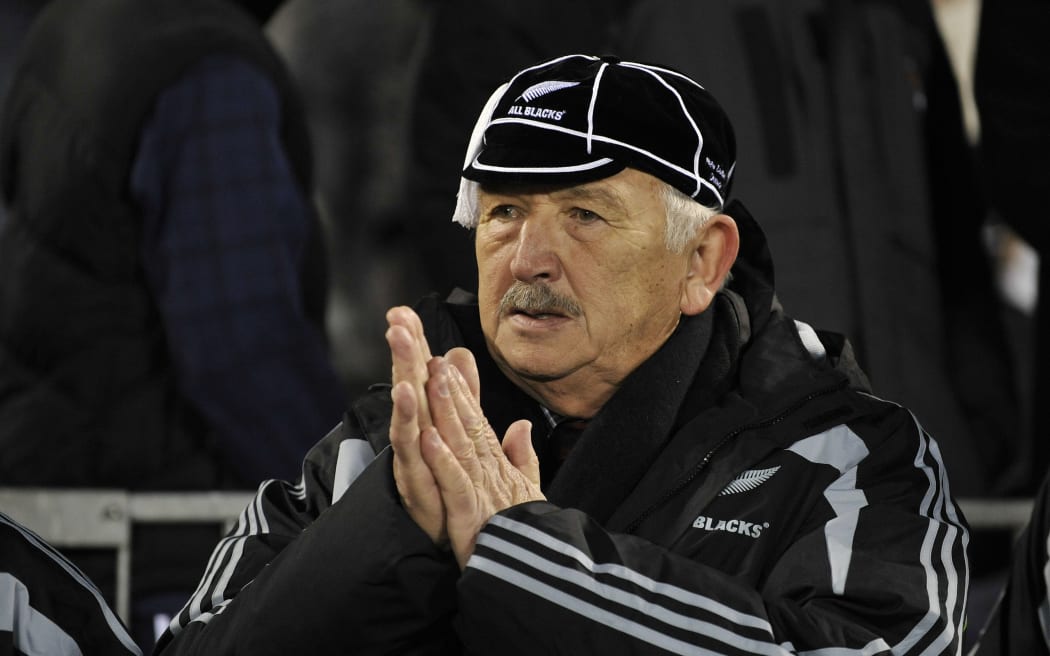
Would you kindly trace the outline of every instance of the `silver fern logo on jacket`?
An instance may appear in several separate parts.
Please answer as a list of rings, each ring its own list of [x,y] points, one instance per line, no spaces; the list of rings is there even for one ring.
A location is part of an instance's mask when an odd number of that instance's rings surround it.
[[[771,468],[750,470],[743,472],[732,480],[718,495],[723,496],[751,491],[755,489],[770,479],[780,469],[780,465]]]

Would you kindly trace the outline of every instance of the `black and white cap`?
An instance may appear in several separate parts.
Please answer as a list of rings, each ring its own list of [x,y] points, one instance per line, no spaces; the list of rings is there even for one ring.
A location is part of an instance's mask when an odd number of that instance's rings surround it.
[[[707,206],[721,209],[727,199],[735,163],[735,138],[729,119],[712,95],[689,77],[670,69],[605,57],[571,54],[522,70],[493,94],[479,118],[464,162],[463,178],[481,183],[526,183],[579,184],[609,177],[629,166],[653,175]]]

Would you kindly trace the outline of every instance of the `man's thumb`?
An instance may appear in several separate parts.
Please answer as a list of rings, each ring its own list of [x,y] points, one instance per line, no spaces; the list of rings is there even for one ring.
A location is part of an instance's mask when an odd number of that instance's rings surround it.
[[[538,456],[532,446],[531,435],[532,423],[527,420],[518,420],[509,427],[502,442],[502,447],[509,461],[539,489],[540,483],[540,476]]]

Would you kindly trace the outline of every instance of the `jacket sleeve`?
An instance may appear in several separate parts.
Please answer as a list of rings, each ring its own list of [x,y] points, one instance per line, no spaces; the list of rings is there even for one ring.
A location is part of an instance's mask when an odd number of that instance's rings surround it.
[[[114,611],[109,607],[97,587],[72,562],[34,532],[0,512],[0,656],[18,656],[28,654],[47,654],[51,656],[94,654],[109,656],[140,656],[141,652]]]
[[[339,426],[308,453],[299,485],[271,481],[264,483],[236,527],[216,547],[197,591],[158,642],[155,654],[328,654],[445,653],[455,640],[449,620],[455,600],[455,579],[459,571],[451,554],[437,549],[401,508],[393,481],[389,447],[375,456],[370,443]]]
[[[896,427],[893,439],[838,463],[835,481],[810,503],[779,508],[807,516],[770,562],[755,566],[762,570],[754,583],[725,573],[702,554],[692,558],[632,535],[611,533],[583,513],[539,502],[513,507],[493,517],[484,528],[458,586],[461,639],[471,653],[639,654],[643,653],[726,654],[947,654],[958,654],[966,582],[966,530],[947,493],[947,484],[932,440],[914,422]],[[828,460],[818,444],[802,439],[794,456]]]

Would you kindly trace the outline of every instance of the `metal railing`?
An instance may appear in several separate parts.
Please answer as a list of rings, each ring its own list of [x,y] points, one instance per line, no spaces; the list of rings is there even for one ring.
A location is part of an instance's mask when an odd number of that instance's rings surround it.
[[[44,488],[0,488],[0,510],[39,535],[58,549],[103,548],[114,550],[116,562],[115,611],[127,622],[130,617],[131,528],[134,524],[157,523],[218,523],[226,531],[253,497],[252,492],[200,492],[132,493],[116,490],[67,490]],[[1031,499],[965,499],[958,501],[973,530],[1010,530],[1018,534],[1027,525],[1032,507]]]
[[[958,500],[966,518],[972,529],[979,530],[1011,530],[1017,535],[1026,527],[1029,521],[1033,506],[1033,500],[1029,498],[970,498]]]
[[[117,490],[68,490],[45,488],[0,488],[0,510],[37,534],[59,550],[85,548],[112,549],[116,555],[114,609],[126,623],[130,618],[131,529],[133,524],[158,523],[217,523],[225,533],[254,495],[250,492],[150,493],[133,493]]]

